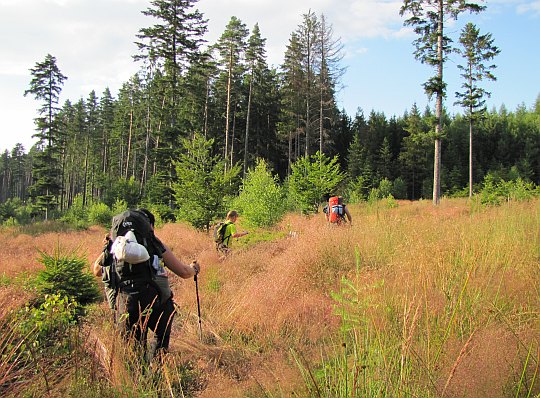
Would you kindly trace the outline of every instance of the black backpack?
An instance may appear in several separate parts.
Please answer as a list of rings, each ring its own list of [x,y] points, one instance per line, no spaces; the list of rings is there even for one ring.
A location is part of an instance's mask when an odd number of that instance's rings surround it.
[[[150,257],[145,263],[133,264],[123,261],[117,261],[110,252],[105,256],[111,256],[105,260],[110,269],[104,271],[104,282],[106,287],[117,291],[128,285],[141,285],[149,283],[154,284],[155,272],[152,263],[154,256],[160,257],[165,250],[164,246],[154,234],[153,230],[147,215],[142,210],[128,210],[113,217],[110,233],[111,242],[119,236],[123,236],[130,230],[134,233],[138,243],[143,245],[147,250]]]

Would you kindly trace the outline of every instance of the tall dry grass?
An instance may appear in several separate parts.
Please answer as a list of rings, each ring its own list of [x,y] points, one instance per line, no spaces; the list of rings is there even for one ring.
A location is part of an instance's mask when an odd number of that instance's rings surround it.
[[[290,213],[273,231],[277,239],[248,246],[236,245],[233,255],[219,262],[210,236],[182,224],[166,225],[156,233],[184,261],[197,258],[202,265],[199,283],[202,317],[203,341],[199,341],[194,281],[170,277],[178,310],[173,330],[169,359],[159,382],[161,392],[175,388],[186,396],[211,397],[367,396],[472,397],[533,397],[540,392],[538,379],[540,279],[540,204],[539,200],[472,211],[466,200],[444,200],[436,209],[428,202],[400,202],[396,209],[352,205],[353,227],[329,228],[321,215],[308,218]],[[68,235],[50,234],[34,238],[1,236],[14,261],[0,260],[0,272],[11,276],[24,271],[31,272],[36,265],[36,248],[43,250],[62,242],[67,247],[85,247],[90,262],[99,252],[104,229],[96,228]],[[115,352],[105,306],[88,324],[103,350],[117,361],[111,369],[111,385],[140,392],[141,380],[126,373],[126,358]]]

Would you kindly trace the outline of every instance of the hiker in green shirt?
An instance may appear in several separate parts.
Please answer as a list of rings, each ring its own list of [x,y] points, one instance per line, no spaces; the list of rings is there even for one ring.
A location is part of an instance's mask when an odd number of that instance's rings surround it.
[[[218,237],[216,241],[216,247],[217,251],[221,253],[225,256],[229,254],[231,249],[232,241],[233,238],[238,238],[247,235],[248,231],[238,232],[235,223],[238,217],[238,211],[232,210],[227,213],[226,220],[219,228],[217,232]]]

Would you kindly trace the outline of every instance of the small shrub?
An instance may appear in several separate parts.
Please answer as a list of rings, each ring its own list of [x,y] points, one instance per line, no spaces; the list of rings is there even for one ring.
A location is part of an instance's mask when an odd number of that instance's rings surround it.
[[[371,205],[375,204],[380,198],[381,200],[381,194],[379,189],[377,188],[372,188],[370,191],[368,198],[368,203]]]
[[[362,176],[358,176],[357,178],[349,183],[348,189],[349,203],[359,203],[367,200],[369,187],[369,182],[366,178]]]
[[[399,207],[398,206],[398,204],[392,194],[389,194],[386,198],[382,199],[382,203],[383,207],[390,209]]]
[[[407,197],[407,185],[403,178],[399,177],[393,181],[392,192],[392,196],[396,198],[397,199],[406,199]]]
[[[87,207],[83,205],[83,198],[79,193],[74,199],[72,204],[61,219],[61,220],[79,228],[87,226]]]
[[[278,183],[278,178],[272,175],[265,161],[260,158],[254,170],[249,170],[243,185],[239,196],[235,202],[237,208],[241,209],[247,225],[256,227],[271,226],[276,224],[282,217],[286,210],[285,195]]]
[[[88,210],[88,222],[92,225],[98,224],[106,227],[110,225],[111,220],[113,213],[107,205],[103,203],[97,203],[91,205]]]
[[[111,216],[122,213],[123,212],[129,209],[128,205],[126,201],[122,199],[117,199],[114,203],[111,208]],[[107,221],[110,222],[110,221],[111,220]]]
[[[100,293],[96,280],[89,272],[85,272],[86,266],[86,260],[73,254],[62,254],[58,248],[53,255],[41,252],[40,262],[45,266],[44,270],[38,273],[36,281],[36,287],[39,293],[43,295],[57,294],[70,300],[74,300],[78,304],[82,306],[89,304],[98,300]]]
[[[330,158],[318,151],[316,154],[308,157],[302,157],[295,162],[292,166],[292,172],[289,178],[289,187],[288,191],[292,202],[295,203],[297,208],[306,214],[315,213],[317,212],[322,198],[326,195],[331,193],[336,192],[338,186],[345,177],[340,168],[337,157]]]
[[[378,189],[379,189],[380,194],[380,198],[385,198],[392,194],[393,186],[392,182],[390,181],[386,178],[385,178],[380,181]]]
[[[73,300],[59,294],[46,294],[42,303],[37,308],[27,306],[19,312],[18,317],[19,321],[18,325],[20,334],[24,336],[30,335],[35,339],[34,346],[37,346],[46,343],[50,345],[54,344],[54,339],[64,335],[69,326],[74,324],[76,320],[77,303]]]

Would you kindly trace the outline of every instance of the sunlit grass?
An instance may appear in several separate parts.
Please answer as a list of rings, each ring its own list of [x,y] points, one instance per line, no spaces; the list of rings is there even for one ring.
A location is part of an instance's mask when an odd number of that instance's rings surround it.
[[[105,305],[96,307],[86,326],[94,338],[84,351],[93,359],[90,374],[75,380],[91,388],[105,371],[108,389],[103,389],[103,396],[143,396],[157,391],[164,395],[211,397],[320,397],[536,397],[540,392],[538,372],[540,287],[540,201],[511,202],[498,207],[475,207],[464,199],[443,200],[437,208],[429,202],[399,202],[397,207],[350,205],[354,220],[353,227],[329,228],[321,214],[309,217],[291,213],[274,229],[253,231],[233,244],[233,255],[220,262],[210,235],[181,224],[167,224],[156,232],[184,262],[197,258],[202,265],[199,283],[202,317],[203,341],[199,340],[194,281],[170,276],[178,311],[174,324],[170,353],[163,372],[149,381],[128,352],[121,351]],[[33,237],[3,235],[5,248],[13,261],[0,260],[3,289],[9,289],[19,274],[36,270],[36,250],[58,245],[70,248],[84,247],[89,263],[99,252],[104,229],[95,227],[90,230],[67,234],[51,233]],[[110,355],[105,364],[98,359],[98,339]],[[84,397],[83,389],[70,384],[78,396]]]

